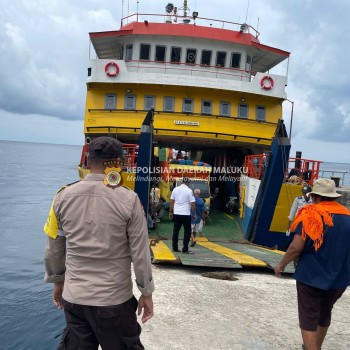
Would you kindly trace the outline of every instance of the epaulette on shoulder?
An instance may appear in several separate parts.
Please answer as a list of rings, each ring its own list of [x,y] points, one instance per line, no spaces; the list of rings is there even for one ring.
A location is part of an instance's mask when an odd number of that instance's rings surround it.
[[[56,195],[66,188],[76,183],[80,182],[80,180],[76,181],[72,183],[62,186],[56,193]]]
[[[131,189],[125,186],[120,186],[122,187],[130,191],[131,191]]]

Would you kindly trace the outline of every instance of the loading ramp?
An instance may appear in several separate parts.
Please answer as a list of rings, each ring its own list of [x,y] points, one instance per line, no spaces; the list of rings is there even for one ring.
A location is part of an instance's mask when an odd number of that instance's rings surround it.
[[[244,239],[235,215],[229,215],[219,210],[215,210],[210,213],[210,217],[207,221],[207,225],[203,228],[203,237],[197,237],[195,246],[190,248],[195,254],[187,254],[172,251],[172,235],[173,223],[169,220],[167,211],[159,224],[157,223],[156,229],[150,231],[150,244],[152,255],[153,264],[171,263],[180,264],[187,266],[196,266],[235,269],[239,269],[250,267],[268,269],[272,269],[276,266],[285,252],[256,245]],[[294,264],[291,263],[285,268],[285,273],[294,273]],[[183,227],[179,235],[179,247],[181,250],[183,235]]]

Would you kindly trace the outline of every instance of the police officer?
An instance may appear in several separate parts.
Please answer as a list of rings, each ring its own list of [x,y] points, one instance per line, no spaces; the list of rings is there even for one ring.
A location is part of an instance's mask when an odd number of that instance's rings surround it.
[[[302,187],[302,196],[297,196],[294,200],[288,218],[288,223],[286,229],[286,243],[284,249],[287,250],[287,249],[293,240],[294,236],[294,233],[290,234],[290,227],[298,210],[307,204],[313,203],[309,194],[311,191],[311,187],[305,183]]]
[[[303,207],[303,206],[312,202],[310,197],[309,194],[311,192],[311,188],[309,185],[305,184],[302,187],[302,196],[298,196],[295,198],[291,208],[290,213],[288,217],[288,223],[286,228],[287,232],[290,228],[291,224],[293,221],[295,216],[299,209]]]
[[[58,349],[97,350],[99,343],[104,350],[133,349],[144,349],[140,339],[141,328],[137,321],[136,310],[140,316],[143,310],[141,321],[145,322],[153,316],[153,307],[152,294],[154,287],[152,276],[147,226],[145,216],[139,198],[133,191],[121,186],[119,170],[123,151],[121,142],[109,137],[98,137],[89,144],[90,167],[91,171],[83,180],[61,189],[54,199],[44,231],[48,235],[45,256],[45,281],[53,284],[53,301],[57,308],[64,308],[67,326]],[[134,296],[131,275],[131,262],[133,262],[137,286],[141,294],[138,303]]]

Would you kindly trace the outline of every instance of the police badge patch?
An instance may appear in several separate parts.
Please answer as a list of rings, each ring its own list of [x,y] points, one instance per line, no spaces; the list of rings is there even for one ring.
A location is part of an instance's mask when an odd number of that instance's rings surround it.
[[[117,168],[113,167],[114,168],[106,168],[105,170],[104,185],[114,188],[121,184],[122,182],[122,178],[120,172],[121,172],[121,168]]]

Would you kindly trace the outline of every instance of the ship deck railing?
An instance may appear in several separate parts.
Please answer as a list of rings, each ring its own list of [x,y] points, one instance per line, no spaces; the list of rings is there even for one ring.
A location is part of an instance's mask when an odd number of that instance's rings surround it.
[[[139,145],[137,144],[132,144],[124,143],[123,146],[123,168],[133,168],[137,166],[138,153],[139,149]]]
[[[217,78],[224,78],[250,82],[253,80],[257,72],[239,69],[240,68],[225,67],[213,65],[179,62],[163,61],[141,60],[125,60],[126,67],[131,71],[134,70],[138,71],[142,69],[143,73],[145,69],[150,70],[157,70],[164,74],[180,74],[192,76],[196,76],[198,72],[202,77],[204,72],[209,75],[206,77]]]
[[[189,20],[191,21],[187,25],[199,25],[223,29],[246,32],[250,33],[258,39],[260,32],[250,25],[245,23],[241,23],[223,20],[214,19],[203,17],[196,16],[194,19],[193,13],[185,16],[172,13],[168,14],[169,13],[164,14],[136,13],[125,17],[121,19],[121,28],[122,28],[134,22],[143,22],[170,23],[182,25]]]
[[[288,165],[285,174],[285,180],[288,182],[302,183],[304,182],[312,186],[315,180],[317,180],[320,174],[320,168],[322,161],[306,159],[302,158],[294,158],[290,157],[288,161]]]
[[[271,138],[258,137],[240,134],[226,133],[221,132],[203,131],[196,131],[184,129],[164,128],[154,128],[154,133],[157,134],[160,132],[170,132],[174,133],[175,132],[185,136],[193,134],[210,135],[214,135],[216,139],[220,136],[226,136],[231,138],[234,140],[241,138],[253,140],[259,143],[265,141],[271,142]],[[141,133],[141,127],[137,128],[133,127],[124,127],[116,126],[107,125],[103,126],[86,126],[86,133],[98,133],[102,135],[105,133],[102,130],[106,129],[108,136],[112,136],[117,134],[118,130],[133,130],[134,133]]]
[[[336,181],[336,185],[340,185],[336,187],[344,186],[345,181],[345,177],[347,173],[347,171],[340,171],[324,170],[320,170],[319,173],[319,177],[324,178],[330,178]]]
[[[226,119],[242,121],[255,124],[260,123],[272,125],[276,125],[276,122],[270,122],[263,120],[252,119],[235,116],[227,116],[215,114],[198,113],[188,112],[167,111],[159,110],[154,110],[154,115],[170,115],[173,117],[174,115],[187,116],[194,116],[209,117],[219,119]],[[147,113],[149,110],[141,109],[113,109],[97,108],[92,109],[88,109],[89,113],[97,112],[114,113],[124,113],[128,112],[133,113]]]
[[[267,165],[269,154],[264,153],[262,154],[245,156],[244,164],[244,168],[245,174],[249,177],[257,179],[261,179],[261,177]]]

